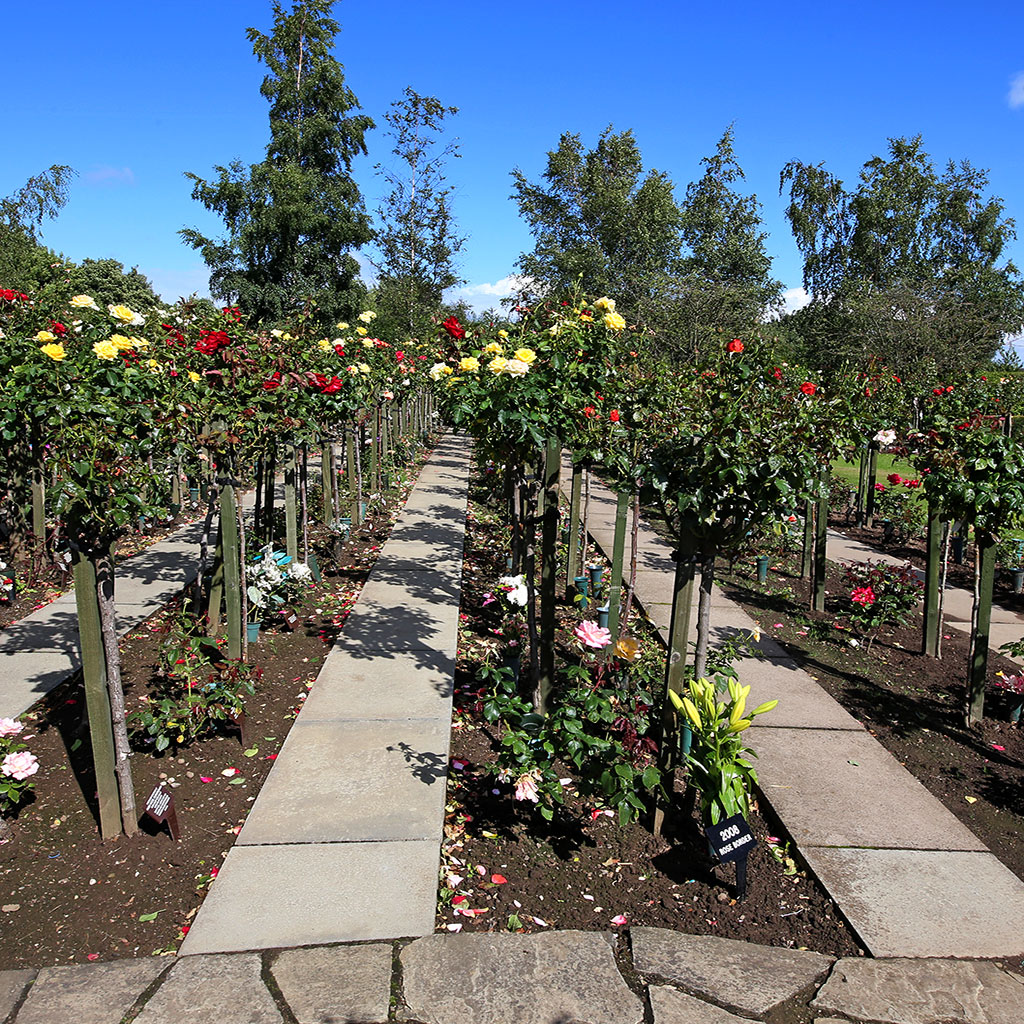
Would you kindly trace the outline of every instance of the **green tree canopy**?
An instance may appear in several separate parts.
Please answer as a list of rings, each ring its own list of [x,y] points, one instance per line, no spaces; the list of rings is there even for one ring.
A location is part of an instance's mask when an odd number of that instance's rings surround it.
[[[804,284],[814,301],[801,315],[801,322],[819,336],[818,354],[824,363],[852,359],[863,364],[879,356],[908,378],[916,372],[939,376],[969,370],[989,360],[999,350],[1004,334],[1016,332],[1024,322],[1024,285],[1014,264],[1003,256],[1007,243],[1015,237],[1014,222],[1004,216],[1002,199],[987,196],[988,174],[964,161],[937,172],[919,137],[890,139],[886,158],[875,156],[862,167],[857,188],[851,192],[823,166],[791,161],[781,172],[781,188],[789,187],[788,217],[804,261]]]
[[[644,320],[658,305],[679,265],[681,213],[673,197],[673,182],[657,169],[644,174],[640,150],[631,131],[614,134],[610,126],[603,132],[595,148],[585,152],[579,134],[562,134],[557,150],[549,152],[542,184],[531,183],[520,169],[513,170],[514,197],[535,238],[534,251],[522,254],[517,263],[535,297],[570,291],[579,279],[587,292],[610,295],[627,316]]]
[[[445,290],[464,282],[457,273],[455,260],[466,239],[458,235],[450,205],[454,187],[447,185],[444,172],[447,158],[459,157],[457,142],[442,145],[445,118],[457,114],[457,107],[446,107],[434,97],[422,96],[408,87],[385,116],[398,167],[386,168],[378,163],[377,170],[390,187],[377,212],[380,224],[375,237],[375,254],[369,257],[378,274],[376,308],[383,320],[379,332],[415,332],[424,318],[440,308]]]
[[[246,31],[256,57],[269,68],[260,90],[270,104],[270,137],[264,161],[246,168],[238,161],[214,168],[218,176],[211,182],[189,173],[195,198],[224,219],[228,236],[215,241],[188,227],[179,233],[202,254],[211,270],[211,293],[261,320],[274,320],[312,301],[325,323],[350,314],[361,305],[365,290],[358,278],[359,267],[350,252],[367,242],[372,234],[359,189],[351,175],[352,159],[366,152],[365,133],[374,126],[371,118],[358,113],[358,100],[345,83],[342,65],[330,54],[339,25],[331,16],[334,0],[300,0],[288,10],[274,0],[274,28],[269,35],[252,28]]]

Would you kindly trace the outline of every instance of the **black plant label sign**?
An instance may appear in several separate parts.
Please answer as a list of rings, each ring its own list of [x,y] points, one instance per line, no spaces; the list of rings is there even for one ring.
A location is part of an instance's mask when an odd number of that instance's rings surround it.
[[[176,840],[180,839],[180,830],[178,824],[173,793],[162,783],[152,791],[145,804],[144,813],[158,825],[166,824],[172,839]]]
[[[737,899],[742,900],[746,894],[747,882],[747,858],[756,840],[742,815],[736,815],[713,825],[707,825],[706,832],[709,843],[721,862],[736,861],[736,881]]]

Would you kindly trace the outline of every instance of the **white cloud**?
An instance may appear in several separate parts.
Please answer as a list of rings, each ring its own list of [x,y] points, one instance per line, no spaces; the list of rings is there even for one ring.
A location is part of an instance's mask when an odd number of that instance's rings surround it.
[[[1011,79],[1009,92],[1007,98],[1008,103],[1012,110],[1024,106],[1024,72],[1019,72]]]
[[[786,290],[783,294],[784,310],[787,313],[792,313],[808,305],[810,301],[810,297],[804,288],[798,287]]]
[[[85,173],[83,177],[86,182],[93,185],[104,186],[135,185],[134,173],[130,167],[123,167],[119,168],[106,165],[101,165]]]
[[[500,300],[512,296],[522,289],[531,285],[531,279],[520,275],[508,275],[493,283],[485,282],[452,289],[446,293],[446,299],[451,302],[464,301],[478,315],[500,304]]]

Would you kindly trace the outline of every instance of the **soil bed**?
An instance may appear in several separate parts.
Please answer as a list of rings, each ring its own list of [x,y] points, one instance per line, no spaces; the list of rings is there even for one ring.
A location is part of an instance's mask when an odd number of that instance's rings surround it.
[[[483,722],[481,699],[486,692],[474,675],[481,660],[496,658],[495,623],[482,608],[485,593],[506,573],[507,538],[487,507],[484,488],[472,491],[466,548],[452,753],[437,930],[537,932],[549,928],[612,929],[641,924],[846,956],[860,952],[856,940],[817,881],[788,858],[788,838],[781,824],[755,812],[750,825],[759,841],[749,857],[747,896],[737,901],[734,865],[712,865],[706,840],[683,792],[677,792],[665,835],[658,837],[636,822],[621,828],[609,812],[571,792],[552,822],[546,822],[531,804],[513,800],[512,785],[496,782],[492,769],[501,727]],[[572,643],[572,629],[582,616],[568,604],[560,610],[559,644],[562,660],[579,660],[579,646]],[[641,621],[633,620],[631,632],[645,644],[657,643],[652,632],[641,637]],[[777,856],[765,840],[771,835]]]
[[[131,763],[138,808],[157,784],[167,782],[173,790],[182,836],[176,843],[164,829],[147,828],[133,837],[101,841],[98,835],[91,758],[81,682],[77,675],[54,690],[23,718],[27,728],[21,738],[41,761],[34,791],[12,820],[6,840],[0,840],[0,970],[174,953],[202,902],[206,888],[231,847],[270,768],[404,501],[405,489],[349,538],[336,561],[333,534],[314,530],[311,546],[323,571],[323,585],[311,589],[299,612],[301,620],[292,633],[272,624],[250,648],[250,661],[263,671],[254,696],[246,699],[245,744],[235,731],[154,756],[141,742]],[[153,685],[160,649],[180,599],[131,631],[122,641],[123,673],[128,713],[140,707]]]

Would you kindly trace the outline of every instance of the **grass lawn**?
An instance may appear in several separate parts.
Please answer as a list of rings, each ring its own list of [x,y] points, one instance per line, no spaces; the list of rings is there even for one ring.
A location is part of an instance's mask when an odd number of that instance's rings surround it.
[[[905,478],[913,478],[917,476],[913,466],[908,461],[886,453],[879,453],[877,461],[877,468],[878,472],[877,481],[884,483],[886,476],[894,472]],[[843,459],[833,461],[832,470],[833,474],[847,481],[850,487],[856,487],[858,483],[859,467],[858,462],[850,462]]]

